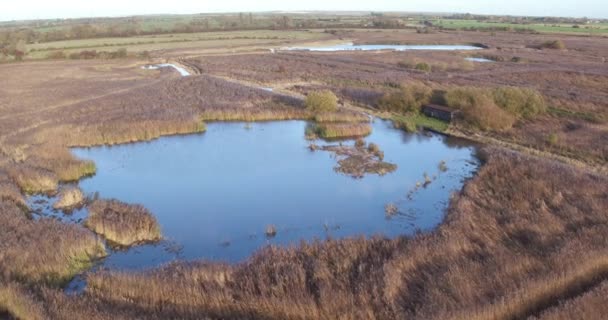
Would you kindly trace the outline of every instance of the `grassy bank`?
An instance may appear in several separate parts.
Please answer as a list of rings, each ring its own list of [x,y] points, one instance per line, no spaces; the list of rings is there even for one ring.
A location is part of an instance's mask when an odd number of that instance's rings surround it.
[[[416,132],[419,128],[428,129],[438,132],[446,132],[449,127],[449,123],[438,119],[428,117],[422,114],[414,114],[410,115],[393,115],[392,120],[396,128],[402,129],[411,132]]]

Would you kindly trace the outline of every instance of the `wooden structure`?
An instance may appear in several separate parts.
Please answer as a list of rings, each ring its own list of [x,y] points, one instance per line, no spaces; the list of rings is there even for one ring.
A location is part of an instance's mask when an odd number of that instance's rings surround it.
[[[422,111],[426,116],[439,119],[445,121],[450,122],[455,119],[460,112],[459,110],[454,109],[443,106],[431,104],[427,104],[422,106]]]

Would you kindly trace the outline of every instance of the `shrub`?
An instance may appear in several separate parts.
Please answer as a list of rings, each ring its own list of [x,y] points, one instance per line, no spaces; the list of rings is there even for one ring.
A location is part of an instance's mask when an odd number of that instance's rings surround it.
[[[549,134],[547,138],[547,143],[551,146],[557,146],[559,142],[559,138],[557,134],[553,132],[554,133]]]
[[[511,128],[515,121],[515,117],[495,104],[491,90],[467,87],[448,90],[445,97],[447,105],[452,108],[461,110],[463,115],[464,120],[469,126],[484,130],[492,130],[501,131]]]
[[[380,151],[380,149],[378,145],[374,143],[370,143],[368,146],[368,152],[375,154],[376,153]]]
[[[562,40],[550,40],[552,41],[547,41],[540,46],[540,48],[549,49],[556,49],[561,50],[566,49],[566,47]]]
[[[501,87],[494,89],[493,96],[494,100],[498,106],[520,118],[524,118],[529,119],[546,112],[547,108],[544,98],[538,91],[532,89],[509,87]]]
[[[423,71],[427,73],[431,72],[431,67],[428,63],[422,62],[416,64],[415,69],[418,70]]]
[[[408,113],[419,113],[422,105],[429,102],[431,99],[433,92],[431,88],[421,83],[414,83],[407,85],[402,85],[399,91],[385,94],[380,100],[379,104],[379,108],[384,111],[396,112],[401,114]]]
[[[307,109],[314,113],[320,113],[333,112],[337,111],[338,104],[338,100],[335,94],[328,90],[310,92],[306,98],[305,104]]]

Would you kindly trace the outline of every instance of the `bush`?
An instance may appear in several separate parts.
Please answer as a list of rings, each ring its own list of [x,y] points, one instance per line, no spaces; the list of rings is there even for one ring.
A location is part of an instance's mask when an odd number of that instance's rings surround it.
[[[306,108],[310,111],[314,113],[320,113],[333,112],[337,111],[338,104],[338,100],[335,94],[328,90],[318,91],[309,93],[305,101]]]
[[[402,85],[399,91],[385,94],[380,100],[379,104],[379,108],[384,111],[395,112],[403,114],[408,113],[419,113],[422,105],[428,103],[431,99],[433,92],[431,88],[421,83],[415,83],[408,85]]]
[[[427,63],[421,62],[416,64],[415,69],[418,70],[423,71],[427,73],[431,72],[431,66]]]
[[[548,41],[544,43],[540,46],[540,48],[551,49],[556,49],[561,50],[566,49],[566,47],[562,40],[551,40],[553,41]]]
[[[452,108],[461,110],[465,122],[472,127],[484,130],[494,130],[499,131],[506,130],[512,127],[516,119],[513,115],[499,107],[495,102],[493,98],[492,91],[484,89],[465,87],[448,90],[445,97],[447,105]]]
[[[493,97],[496,104],[505,110],[520,118],[529,119],[546,112],[547,108],[544,98],[538,91],[531,89],[511,87],[500,87],[495,89],[494,88]]]

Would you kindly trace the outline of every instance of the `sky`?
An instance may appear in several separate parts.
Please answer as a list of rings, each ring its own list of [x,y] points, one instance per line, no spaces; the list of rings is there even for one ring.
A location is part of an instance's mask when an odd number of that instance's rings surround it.
[[[510,15],[582,17],[599,18],[608,18],[608,0],[444,0],[313,0],[299,1],[275,0],[120,0],[0,0],[0,21],[55,18],[75,18],[80,17],[117,16],[170,13],[179,14],[221,12],[292,11],[320,10],[361,11],[390,11],[447,12]]]

